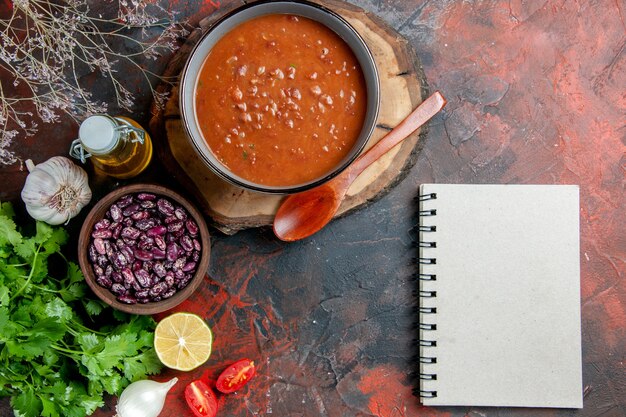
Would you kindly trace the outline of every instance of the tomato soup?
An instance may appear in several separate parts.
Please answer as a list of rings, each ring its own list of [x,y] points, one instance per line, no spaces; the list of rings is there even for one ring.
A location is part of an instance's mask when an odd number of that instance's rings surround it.
[[[291,186],[305,183],[330,173],[350,152],[358,138],[365,118],[367,102],[365,82],[359,63],[349,47],[339,36],[322,24],[300,16],[277,14],[264,16],[245,22],[223,36],[212,49],[202,66],[196,86],[195,105],[198,123],[204,139],[217,159],[233,173],[253,183],[272,186]]]

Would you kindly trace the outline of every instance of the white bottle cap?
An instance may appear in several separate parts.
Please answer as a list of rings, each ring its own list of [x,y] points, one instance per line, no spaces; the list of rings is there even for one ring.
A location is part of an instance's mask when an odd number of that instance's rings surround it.
[[[89,117],[82,122],[79,129],[79,139],[85,149],[89,152],[98,155],[109,153],[116,146],[119,141],[119,131],[116,129],[118,125],[114,118],[104,115],[95,115]]]

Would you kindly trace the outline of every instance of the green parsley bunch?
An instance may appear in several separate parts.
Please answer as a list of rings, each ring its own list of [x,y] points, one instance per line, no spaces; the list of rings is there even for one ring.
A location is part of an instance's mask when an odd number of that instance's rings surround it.
[[[159,372],[162,366],[153,349],[154,320],[147,316],[133,316],[109,309],[99,300],[91,299],[79,267],[66,259],[60,249],[69,236],[63,228],[55,228],[38,221],[30,237],[24,235],[14,222],[15,214],[10,203],[0,203],[0,396],[9,396],[16,416],[31,417],[83,417],[91,414],[103,404],[104,393],[118,395],[129,383]],[[47,268],[54,259],[60,259],[63,272],[58,276]]]

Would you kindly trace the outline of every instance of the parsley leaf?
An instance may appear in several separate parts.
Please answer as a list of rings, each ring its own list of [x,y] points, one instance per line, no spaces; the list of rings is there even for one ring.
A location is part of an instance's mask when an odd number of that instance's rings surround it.
[[[79,267],[76,263],[68,261],[65,273],[54,270],[55,278],[49,275],[48,257],[58,254],[60,259],[67,260],[62,248],[69,238],[65,229],[37,222],[31,235],[22,234],[23,228],[16,224],[14,211],[10,204],[0,202],[0,396],[9,396],[16,416],[33,417],[85,417],[104,405],[103,393],[118,394],[131,382],[159,372],[162,366],[153,349],[153,333],[156,323],[149,316],[134,316],[112,310],[100,300],[92,298]]]

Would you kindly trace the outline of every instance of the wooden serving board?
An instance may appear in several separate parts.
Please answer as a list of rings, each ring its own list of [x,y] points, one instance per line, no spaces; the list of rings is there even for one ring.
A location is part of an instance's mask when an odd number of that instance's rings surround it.
[[[176,83],[163,110],[153,109],[153,117],[150,123],[150,130],[154,137],[156,151],[168,170],[198,199],[203,209],[212,218],[214,227],[228,235],[247,228],[270,225],[283,197],[247,191],[224,181],[211,172],[196,154],[184,131],[178,107],[178,88]],[[324,0],[319,3],[341,14],[363,37],[375,58],[380,78],[380,110],[375,131],[366,146],[366,150],[379,140],[427,97],[428,90],[422,68],[410,44],[379,18],[353,5],[338,0]],[[363,172],[351,186],[337,214],[342,215],[372,201],[398,182],[413,164],[421,144],[419,130]],[[193,31],[169,64],[164,76],[175,77],[179,75],[194,45],[205,31],[227,10],[223,10],[202,20],[199,28]]]

